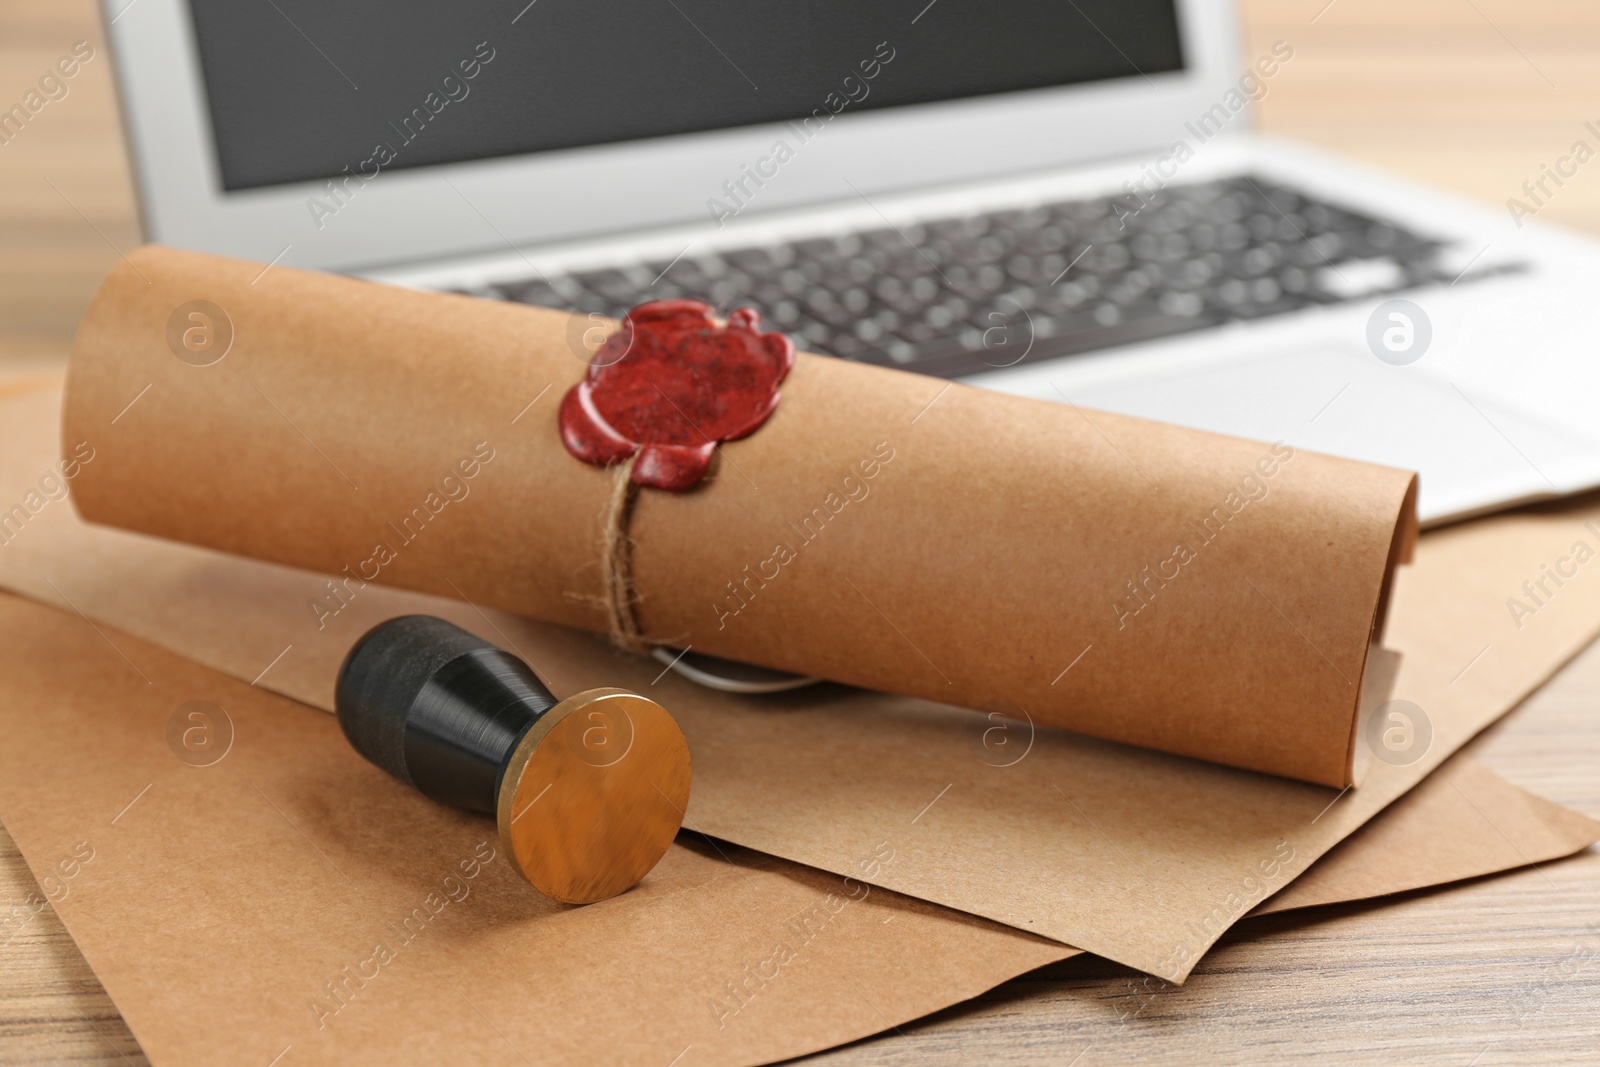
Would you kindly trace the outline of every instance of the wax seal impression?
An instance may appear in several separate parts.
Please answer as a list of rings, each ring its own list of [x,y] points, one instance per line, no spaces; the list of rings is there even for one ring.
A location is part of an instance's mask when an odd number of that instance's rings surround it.
[[[717,325],[709,305],[694,300],[663,300],[634,307],[593,358],[587,376],[563,397],[559,418],[563,442],[576,458],[598,466],[612,466],[637,456],[630,478],[637,485],[683,492],[699,483],[707,472],[716,444],[749,436],[763,424],[779,404],[779,387],[794,363],[794,344],[781,333],[760,333],[758,312],[747,308],[732,311],[724,325]]]
[[[439,618],[406,615],[377,625],[356,643],[341,667],[336,690],[336,713],[346,737],[362,756],[428,797],[453,806],[496,815],[501,846],[528,881],[549,897],[575,905],[603,900],[630,889],[654,867],[676,837],[689,796],[691,773],[687,744],[675,720],[657,703],[622,689],[592,689],[557,701],[524,661]]]

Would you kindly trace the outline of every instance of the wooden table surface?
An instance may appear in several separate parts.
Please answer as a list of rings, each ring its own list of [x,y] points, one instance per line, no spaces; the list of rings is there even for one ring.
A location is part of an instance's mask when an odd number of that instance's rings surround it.
[[[1020,978],[977,1000],[816,1059],[828,1064],[1203,1062],[1274,1063],[1317,1056],[1331,1063],[1419,1063],[1481,1067],[1515,1063],[1600,1064],[1600,852],[1572,860],[1376,904],[1343,906],[1247,922],[1208,955],[1184,988],[1170,987],[1099,960],[1082,958]],[[1583,121],[1600,118],[1600,5],[1576,0],[1244,0],[1251,55],[1282,39],[1296,49],[1258,110],[1262,126],[1500,204],[1581,136]],[[8,105],[79,39],[98,49],[63,100],[54,102],[0,151],[0,377],[57,369],[97,280],[139,237],[104,45],[91,0],[0,0],[0,104]],[[144,1063],[137,1043],[53,912],[46,908],[0,943],[0,1062]],[[1526,788],[1600,818],[1600,649],[1592,649],[1472,747],[1480,760]],[[1600,233],[1600,174],[1584,171],[1543,208],[1541,218]],[[40,892],[9,836],[0,829],[0,907],[24,906]]]

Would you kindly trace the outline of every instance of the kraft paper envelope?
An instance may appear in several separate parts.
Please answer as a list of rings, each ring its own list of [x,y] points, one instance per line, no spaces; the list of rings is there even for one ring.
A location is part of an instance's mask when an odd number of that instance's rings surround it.
[[[840,874],[862,876],[861,859],[886,842],[900,858],[868,876],[881,886],[1037,933],[1179,981],[1218,935],[1416,783],[1471,736],[1511,707],[1591,639],[1600,621],[1600,568],[1578,569],[1557,588],[1541,568],[1573,569],[1574,543],[1600,544],[1584,523],[1600,515],[1594,500],[1507,515],[1427,534],[1396,585],[1390,643],[1406,655],[1394,692],[1413,704],[1401,709],[1416,761],[1401,767],[1376,758],[1367,782],[1344,793],[911,700],[833,688],[801,691],[781,698],[742,698],[710,692],[583,634],[464,604],[369,585],[341,591],[329,578],[79,523],[64,499],[47,502],[0,551],[0,584],[66,606],[241,678],[328,709],[341,656],[365,628],[384,618],[418,610],[444,615],[529,659],[559,695],[599,684],[634,686],[658,698],[678,717],[690,739],[696,775],[687,821],[690,828]],[[57,462],[53,439],[58,395],[39,391],[0,401],[1,500],[21,499]],[[1531,614],[1511,613],[1506,602],[1529,580],[1553,590]]]
[[[1358,711],[1392,576],[1415,536],[1415,477],[1408,472],[977,389],[889,369],[802,355],[782,387],[782,404],[755,434],[724,446],[718,476],[687,493],[644,490],[631,510],[629,569],[638,624],[652,640],[874,689],[1013,714],[1092,735],[1341,787],[1359,775]],[[150,247],[113,269],[87,313],[72,350],[64,423],[71,442],[90,441],[100,458],[78,478],[76,501],[86,519],[274,562],[478,602],[549,622],[605,632],[610,617],[605,518],[618,473],[579,462],[563,446],[555,414],[589,367],[566,314]],[[694,439],[712,385],[686,374],[635,400]]]
[[[692,838],[679,843],[636,890],[594,906],[568,909],[539,897],[495,853],[492,823],[427,801],[363,762],[344,742],[331,718],[64,612],[3,595],[0,602],[0,816],[149,1057],[157,1063],[486,1063],[751,1064],[790,1057],[886,1029],[1077,951],[994,924],[731,846]],[[1300,906],[1405,889],[1563,856],[1595,841],[1600,825],[1514,788],[1460,757],[1321,862],[1269,907]],[[1482,847],[1484,811],[1516,855]],[[174,736],[180,730],[203,729],[201,745]]]

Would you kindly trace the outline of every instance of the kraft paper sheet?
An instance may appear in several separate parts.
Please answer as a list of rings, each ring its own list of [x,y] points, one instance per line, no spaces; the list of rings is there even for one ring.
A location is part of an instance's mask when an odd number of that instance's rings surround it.
[[[1397,585],[1390,643],[1407,653],[1395,693],[1417,705],[1433,737],[1416,763],[1399,767],[1379,760],[1361,788],[1341,792],[916,701],[837,688],[803,691],[781,698],[742,698],[710,692],[586,635],[462,603],[369,585],[335,605],[325,577],[80,523],[64,499],[47,503],[0,551],[0,584],[78,611],[236,676],[327,709],[343,651],[375,621],[416,610],[444,615],[527,658],[559,695],[600,684],[634,686],[661,700],[680,720],[691,742],[696,778],[686,825],[705,833],[837,873],[861,877],[860,860],[887,843],[899,858],[865,876],[881,886],[1037,933],[1179,981],[1217,936],[1416,783],[1477,731],[1510,708],[1591,639],[1600,621],[1600,581],[1582,570],[1530,617],[1510,618],[1505,599],[1549,562],[1570,557],[1575,540],[1600,541],[1583,523],[1600,518],[1593,499],[1429,533]],[[19,499],[57,462],[53,437],[59,395],[44,391],[0,401],[2,500]],[[101,461],[98,451],[70,485]]]
[[[763,1063],[847,1042],[958,1001],[1073,950],[975,918],[741,849],[690,840],[677,844],[637,889],[610,901],[575,909],[544,899],[498,853],[493,821],[445,808],[409,790],[354,754],[333,719],[119,634],[111,642],[73,615],[3,595],[0,602],[0,815],[30,863],[69,929],[153,1063],[419,1063],[704,1065]],[[187,766],[168,747],[174,710],[198,699],[225,708],[232,731],[227,754],[210,767]]]
[[[723,446],[714,480],[689,493],[642,492],[630,523],[639,618],[647,635],[673,645],[879,690],[1016,715],[1086,734],[1338,787],[1359,776],[1358,712],[1392,574],[1415,538],[1411,473],[942,382],[910,373],[801,355],[773,418],[750,438]],[[555,415],[562,395],[586,373],[588,351],[565,314],[147,246],[110,272],[72,348],[65,419],[68,440],[92,440],[100,458],[77,479],[76,502],[87,520],[308,569],[453,597],[584,630],[606,630],[600,547],[613,474],[576,461],[561,445]],[[205,324],[231,338],[221,360],[199,367],[180,342]],[[210,302],[209,320],[186,318],[195,301]]]
[[[749,851],[686,835],[636,890],[597,905],[571,909],[541,898],[495,854],[492,823],[427,801],[358,758],[329,717],[63,611],[0,595],[0,818],[153,1063],[480,1063],[753,1064],[787,1058],[887,1029],[1076,951],[1002,926]],[[1306,874],[1268,909],[1377,895],[1556,858],[1593,843],[1600,824],[1516,789],[1460,757]],[[204,724],[212,750],[200,766],[179,759],[171,739],[175,713],[198,699],[219,708]],[[1514,850],[1485,846],[1484,811]]]
[[[1324,856],[1302,876],[1250,913],[1256,915],[1376,898],[1532,864],[1578,852],[1600,839],[1600,822],[1511,785],[1465,754],[1454,756],[1421,783]]]

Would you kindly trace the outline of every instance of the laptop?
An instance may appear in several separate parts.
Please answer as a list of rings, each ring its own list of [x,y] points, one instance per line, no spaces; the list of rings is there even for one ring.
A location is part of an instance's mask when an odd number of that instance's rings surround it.
[[[1599,243],[1542,224],[1535,216],[1587,155],[1541,169],[1502,206],[1476,203],[1250,130],[1250,106],[1296,75],[1296,42],[1275,41],[1244,51],[1229,0],[924,0],[773,5],[711,0],[517,0],[445,5],[403,0],[102,0],[148,239],[233,256],[568,310],[576,333],[647,300],[696,296],[724,311],[748,305],[811,352],[1419,470],[1422,520],[1431,525],[1600,485]]]

